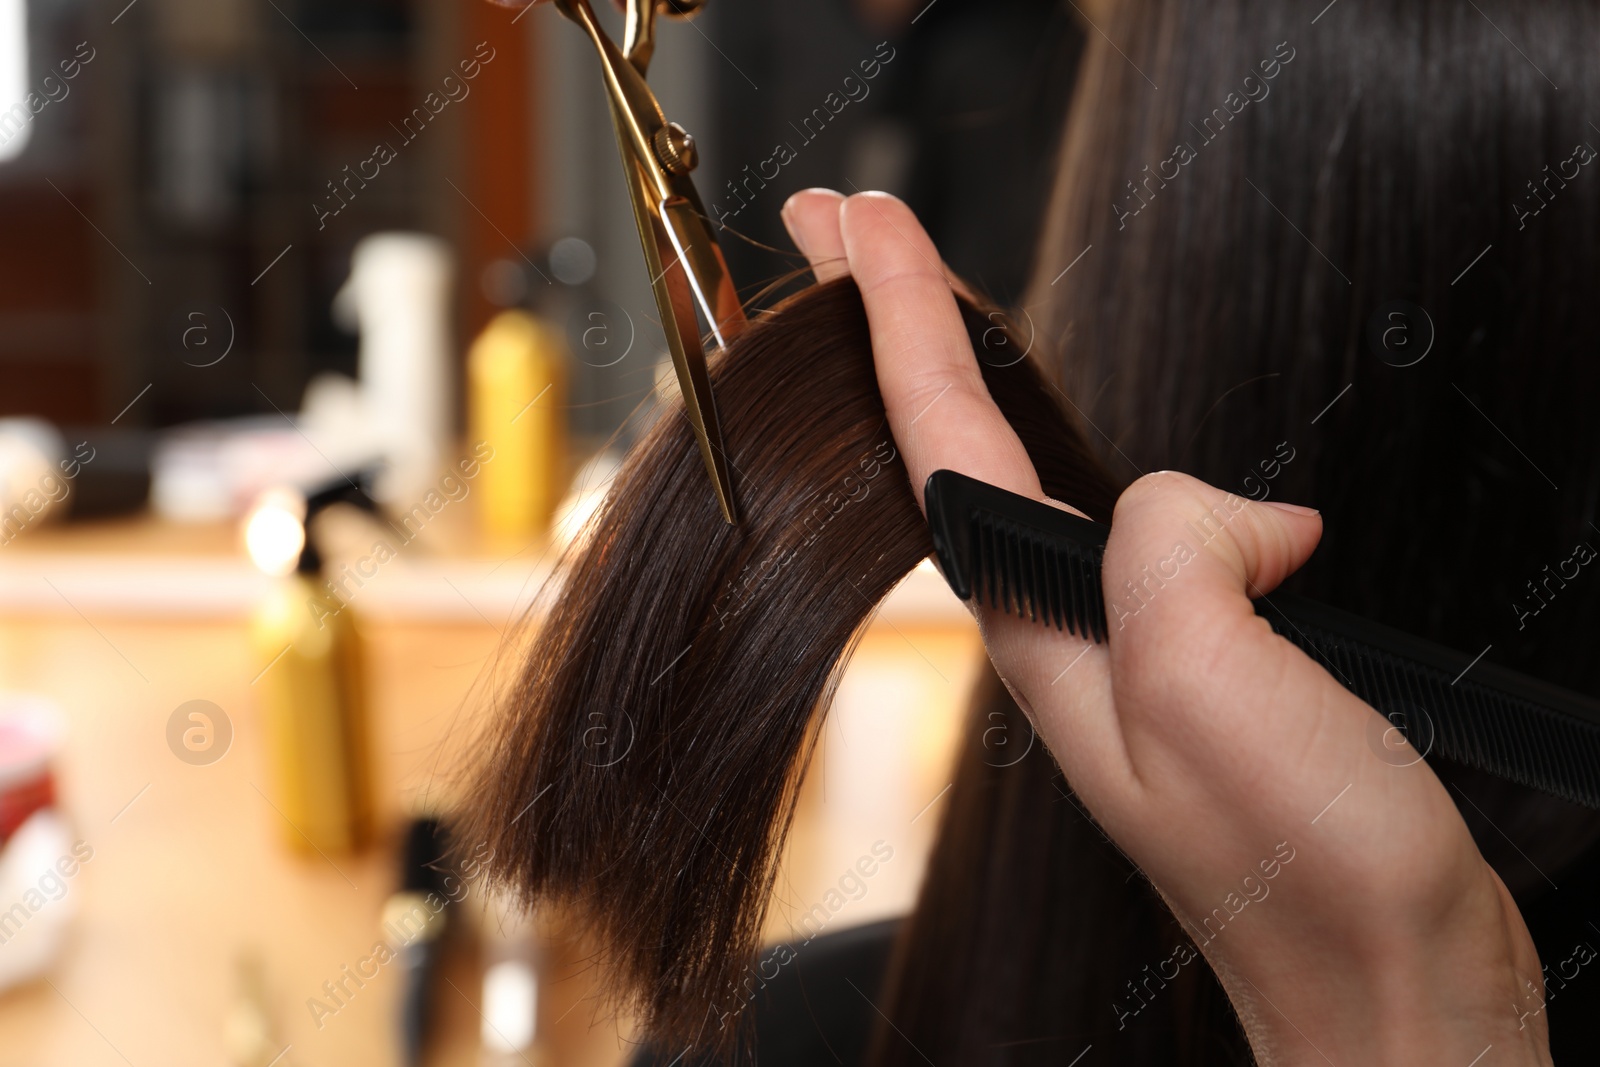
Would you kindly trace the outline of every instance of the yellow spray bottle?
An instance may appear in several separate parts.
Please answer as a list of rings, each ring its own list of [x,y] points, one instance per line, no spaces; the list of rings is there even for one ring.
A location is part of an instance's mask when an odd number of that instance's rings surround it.
[[[324,508],[342,502],[376,512],[377,506],[365,490],[344,481],[306,497],[301,545],[291,573],[283,574],[260,605],[252,621],[251,643],[258,661],[265,667],[254,685],[259,690],[274,807],[283,838],[292,848],[309,853],[349,852],[363,847],[373,836],[373,818],[361,639],[351,608],[328,592],[313,532],[313,520]],[[258,509],[246,534],[249,540],[258,524],[270,525],[271,513]],[[252,541],[252,555],[262,562]]]
[[[528,312],[512,309],[496,315],[472,345],[468,359],[470,408],[469,431],[473,442],[491,445],[496,462],[483,470],[477,493],[480,521],[491,540],[499,544],[514,543],[518,549],[547,530],[555,510],[565,492],[567,480],[566,425],[567,356],[561,334]]]

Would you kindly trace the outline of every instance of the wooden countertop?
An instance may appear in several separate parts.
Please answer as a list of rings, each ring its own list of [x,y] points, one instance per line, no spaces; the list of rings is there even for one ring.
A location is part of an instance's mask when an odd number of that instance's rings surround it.
[[[393,1020],[398,983],[384,972],[319,1027],[305,1003],[342,969],[371,951],[383,902],[394,886],[395,856],[387,845],[355,857],[304,857],[284,846],[285,826],[270,800],[244,617],[262,584],[234,545],[231,530],[132,523],[48,530],[0,549],[0,689],[43,694],[61,708],[69,733],[60,768],[63,806],[95,855],[68,884],[79,915],[65,954],[45,981],[0,994],[0,1067],[133,1067],[226,1064],[222,1030],[235,996],[235,961],[242,951],[260,955],[285,1067],[396,1063]],[[894,856],[830,922],[834,930],[908,909],[939,817],[956,724],[981,653],[972,624],[935,573],[908,580],[869,632],[843,683],[808,778],[775,901],[770,932],[781,937],[877,840],[890,844]],[[354,601],[369,638],[379,805],[391,835],[407,811],[450,792],[451,776],[504,667],[501,634],[543,575],[539,554],[440,553],[393,561]],[[613,1067],[627,1056],[624,1032],[596,998],[597,975],[584,947],[549,929],[541,935],[540,1064]],[[433,1064],[477,1064],[479,966],[467,941],[448,970]],[[195,698],[213,701],[227,713],[236,732],[228,755],[208,767],[184,764],[166,748],[166,721],[178,705]]]
[[[249,563],[233,525],[167,523],[141,518],[32,529],[0,549],[0,609],[13,614],[116,616],[162,619],[245,618],[272,580]],[[559,554],[543,540],[524,544],[490,544],[476,536],[465,511],[447,512],[367,581],[347,570],[369,553],[376,528],[356,516],[341,516],[330,539],[328,576],[342,579],[365,618],[429,622],[486,622],[498,629],[527,611]],[[883,604],[885,619],[897,625],[962,627],[969,616],[930,564],[917,568]]]

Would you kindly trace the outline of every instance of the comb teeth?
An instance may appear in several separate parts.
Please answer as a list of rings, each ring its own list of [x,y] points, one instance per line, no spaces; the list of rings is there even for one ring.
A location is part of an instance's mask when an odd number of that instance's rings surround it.
[[[1099,643],[1106,640],[1106,621],[1100,585],[1101,547],[1053,538],[1027,526],[982,510],[968,516],[976,558],[972,561],[973,597],[979,602],[1035,622],[1042,621]]]
[[[951,471],[936,471],[929,479],[923,496],[940,565],[957,596],[1080,635],[1099,643],[1106,640],[1106,614],[1099,573],[1108,528],[1072,514]]]
[[[1600,808],[1600,702],[1400,632],[1310,600],[1279,592],[1255,601],[1256,611],[1282,636],[1302,649],[1354,694],[1403,729],[1416,754],[1385,747],[1382,736],[1372,739],[1374,754],[1402,765],[1433,753],[1592,808]],[[1108,637],[1101,569],[1108,527],[950,471],[937,471],[929,479],[923,496],[941,570],[958,597],[1104,643]]]

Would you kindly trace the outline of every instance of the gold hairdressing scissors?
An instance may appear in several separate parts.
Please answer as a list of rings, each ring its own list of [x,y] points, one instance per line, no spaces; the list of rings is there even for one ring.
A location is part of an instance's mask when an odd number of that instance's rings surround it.
[[[709,383],[698,315],[720,348],[744,327],[746,318],[699,196],[688,176],[698,162],[694,140],[679,124],[668,122],[645,77],[654,46],[654,18],[657,11],[686,17],[700,7],[705,0],[628,0],[625,4],[625,43],[620,50],[599,25],[588,0],[555,0],[555,6],[586,32],[597,49],[608,94],[612,119],[653,292],[689,418],[726,522],[736,523],[737,515],[721,429]]]

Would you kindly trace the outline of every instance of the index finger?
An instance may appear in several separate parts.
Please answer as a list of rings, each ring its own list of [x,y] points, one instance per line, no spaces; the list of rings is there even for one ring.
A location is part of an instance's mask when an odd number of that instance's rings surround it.
[[[848,262],[861,292],[868,316],[875,368],[893,436],[900,449],[920,504],[925,481],[935,469],[954,470],[1038,500],[1046,500],[1038,476],[1017,434],[989,395],[949,280],[930,239],[905,204],[884,194],[858,194],[843,202],[840,219]],[[988,652],[1013,695],[1030,714],[1054,754],[1079,788],[1126,778],[1128,763],[1110,695],[1109,659],[1105,647],[975,602],[968,603],[978,618]],[[1055,688],[1071,672],[1069,684]]]
[[[927,477],[937,469],[951,469],[1039,500],[1045,497],[1024,446],[987,391],[952,289],[930,238],[905,203],[884,193],[860,193],[846,199],[840,210],[840,225],[850,270],[862,294],[869,321],[876,373],[893,435],[903,455],[919,505]]]

